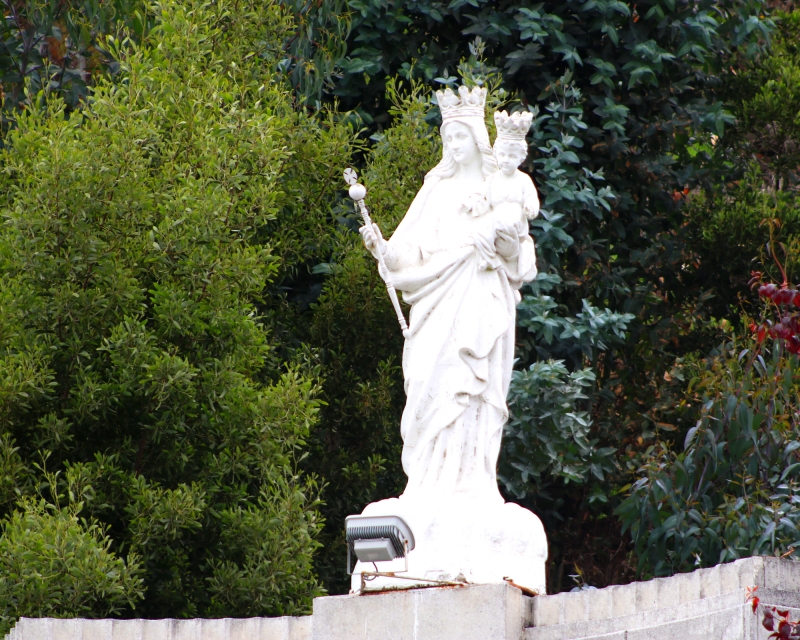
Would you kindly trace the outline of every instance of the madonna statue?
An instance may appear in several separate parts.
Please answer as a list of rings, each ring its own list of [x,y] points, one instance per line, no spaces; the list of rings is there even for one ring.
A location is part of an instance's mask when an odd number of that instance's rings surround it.
[[[506,402],[514,356],[515,310],[521,285],[537,276],[535,250],[526,226],[501,220],[499,200],[514,198],[487,187],[499,169],[484,120],[486,89],[460,87],[459,92],[436,92],[442,116],[443,159],[431,171],[391,239],[384,241],[376,225],[360,229],[366,246],[375,256],[382,255],[392,282],[412,307],[402,360],[407,400],[400,427],[403,441],[402,465],[409,480],[403,495],[366,506],[363,515],[401,515],[412,528],[417,542],[409,557],[409,575],[421,579],[490,583],[508,580],[539,593],[545,593],[544,566],[548,547],[542,526],[535,514],[503,500],[497,486],[496,469],[503,427],[509,415]],[[525,204],[529,216],[538,214],[538,203],[532,183]],[[523,143],[531,120],[529,115],[522,130],[504,129]],[[357,564],[352,585],[356,591],[361,583]],[[381,577],[382,585],[394,579]]]

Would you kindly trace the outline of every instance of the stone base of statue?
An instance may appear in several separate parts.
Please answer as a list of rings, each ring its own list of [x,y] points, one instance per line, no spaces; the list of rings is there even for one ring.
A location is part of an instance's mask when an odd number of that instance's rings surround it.
[[[445,582],[476,584],[496,584],[510,582],[533,594],[545,594],[545,564],[547,557],[547,541],[541,522],[533,513],[513,503],[505,503],[500,497],[479,499],[456,494],[441,499],[403,496],[369,504],[361,514],[371,516],[396,515],[402,517],[410,527],[415,539],[415,547],[409,554],[407,561],[399,559],[389,563],[357,563],[352,578],[352,592],[432,586]],[[395,576],[371,575],[376,573],[395,573]]]

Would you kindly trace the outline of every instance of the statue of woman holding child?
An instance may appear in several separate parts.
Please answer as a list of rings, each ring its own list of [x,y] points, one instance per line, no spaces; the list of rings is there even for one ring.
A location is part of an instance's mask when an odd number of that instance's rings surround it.
[[[517,169],[527,155],[526,135],[531,121],[530,113],[495,113],[498,135],[492,149],[484,119],[486,90],[461,87],[458,92],[436,92],[442,116],[443,158],[430,172],[400,225],[388,241],[383,239],[377,225],[361,227],[364,244],[377,257],[382,257],[394,286],[412,307],[402,360],[407,400],[401,423],[403,445],[402,464],[409,481],[402,497],[368,505],[363,515],[401,515],[413,529],[417,546],[409,556],[409,573],[420,578],[500,583],[504,578],[543,594],[547,544],[542,525],[533,513],[503,500],[497,487],[496,468],[503,428],[509,414],[506,402],[514,358],[515,308],[520,298],[518,289],[537,275],[534,244],[528,232],[528,219],[539,214],[538,196],[530,178]]]

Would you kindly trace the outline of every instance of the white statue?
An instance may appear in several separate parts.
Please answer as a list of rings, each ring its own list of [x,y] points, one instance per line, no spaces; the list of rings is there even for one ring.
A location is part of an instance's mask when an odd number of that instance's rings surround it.
[[[403,443],[402,464],[409,481],[402,497],[367,505],[363,515],[400,515],[410,524],[417,546],[410,554],[408,575],[431,580],[465,580],[469,582],[500,582],[506,579],[544,594],[544,566],[548,548],[539,518],[523,508],[503,501],[497,486],[496,469],[503,427],[509,415],[506,402],[514,357],[515,311],[521,285],[537,276],[534,244],[528,233],[528,218],[538,214],[538,199],[531,179],[516,169],[526,157],[525,136],[530,125],[530,114],[495,114],[498,132],[493,153],[484,119],[486,89],[461,87],[457,95],[450,90],[437,93],[442,119],[443,158],[426,176],[425,182],[392,237],[385,241],[376,225],[366,225],[360,229],[366,246],[385,265],[389,278],[411,308],[403,356],[403,369],[407,399],[401,425]],[[354,574],[353,589],[360,587],[360,576]]]

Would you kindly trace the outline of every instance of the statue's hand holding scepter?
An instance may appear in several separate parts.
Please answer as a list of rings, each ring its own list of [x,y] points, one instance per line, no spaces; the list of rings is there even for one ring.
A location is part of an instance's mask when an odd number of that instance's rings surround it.
[[[364,228],[367,233],[362,233],[367,247],[378,261],[379,273],[385,284],[404,336],[409,338],[409,329],[402,311],[396,291],[391,281],[390,275],[385,263],[383,255],[384,250],[381,245],[384,241],[377,226],[373,224],[364,201],[367,192],[365,187],[357,182],[358,178],[357,173],[351,168],[344,170],[344,180],[349,186],[349,196],[356,202],[364,222]]]

